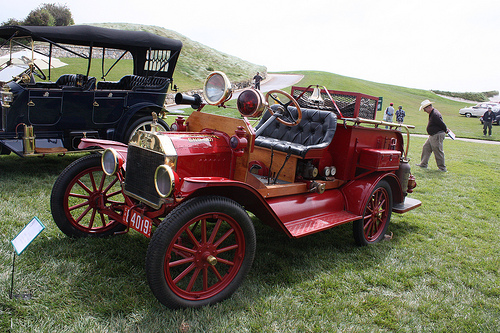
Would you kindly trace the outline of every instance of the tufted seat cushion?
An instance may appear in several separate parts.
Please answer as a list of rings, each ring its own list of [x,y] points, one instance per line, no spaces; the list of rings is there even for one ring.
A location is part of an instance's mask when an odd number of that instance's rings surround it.
[[[329,146],[334,136],[337,124],[337,119],[335,114],[329,111],[323,111],[319,110],[302,108],[302,121],[297,125],[292,127],[284,125],[276,119],[255,139],[255,145],[267,148],[272,148],[279,151],[286,152],[290,150],[293,155],[297,155],[303,158],[308,158],[308,152],[325,149]],[[271,116],[269,112],[266,112],[256,127],[257,130]],[[289,107],[290,112],[296,117],[298,110],[294,107]]]
[[[83,90],[94,90],[96,85],[96,77],[88,77],[84,75],[80,74],[64,74],[59,77],[55,83],[56,88],[66,88],[68,87],[79,88]]]
[[[170,79],[162,77],[146,77],[135,75],[125,75],[117,82],[101,81],[97,83],[97,88],[105,90],[148,90],[159,91],[166,90],[170,82]]]

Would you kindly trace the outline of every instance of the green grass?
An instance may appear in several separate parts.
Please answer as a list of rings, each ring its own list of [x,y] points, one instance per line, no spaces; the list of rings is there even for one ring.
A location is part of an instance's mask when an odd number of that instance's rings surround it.
[[[423,206],[404,215],[394,215],[389,229],[394,235],[393,239],[373,246],[360,248],[354,245],[350,224],[293,241],[255,220],[258,241],[256,259],[247,279],[229,300],[211,307],[172,311],[161,306],[150,292],[145,276],[143,261],[149,240],[135,232],[106,239],[69,239],[58,230],[51,217],[49,203],[51,187],[61,170],[78,156],[36,158],[0,157],[0,262],[1,268],[0,299],[0,331],[19,332],[333,332],[338,331],[361,332],[382,331],[497,332],[500,328],[500,261],[499,256],[500,180],[494,176],[500,173],[500,150],[496,146],[448,140],[444,144],[449,173],[439,173],[432,159],[428,170],[412,167],[419,184],[412,196],[422,201]],[[34,297],[26,301],[8,299],[13,249],[9,242],[35,214],[47,227],[22,255],[16,259],[15,293],[31,292]],[[413,165],[418,159],[424,138],[412,138],[410,153]]]

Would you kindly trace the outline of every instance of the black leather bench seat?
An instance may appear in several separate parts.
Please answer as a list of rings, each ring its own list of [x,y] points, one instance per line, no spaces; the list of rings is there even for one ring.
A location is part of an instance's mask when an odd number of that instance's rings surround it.
[[[337,119],[335,114],[329,111],[302,108],[302,120],[297,126],[287,126],[275,119],[255,140],[255,145],[261,147],[270,148],[287,153],[289,151],[294,155],[300,156],[302,158],[307,158],[308,153],[312,150],[321,150],[327,148],[331,142],[335,133],[337,123]],[[266,112],[256,127],[257,130],[271,116],[269,112]],[[289,107],[290,112],[296,117],[297,111],[295,107]]]
[[[162,77],[144,77],[136,75],[125,75],[120,80],[115,82],[111,81],[101,81],[97,83],[97,89],[104,90],[150,90],[157,91],[167,89],[168,84],[170,83],[170,79]]]

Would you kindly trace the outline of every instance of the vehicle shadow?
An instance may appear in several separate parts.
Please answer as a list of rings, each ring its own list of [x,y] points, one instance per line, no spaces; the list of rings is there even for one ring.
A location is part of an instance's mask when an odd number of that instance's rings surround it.
[[[62,156],[54,155],[50,155],[42,157],[37,156],[21,158],[13,153],[9,155],[4,155],[0,156],[0,176],[11,179],[19,175],[26,175],[32,177],[38,177],[38,178],[49,175],[57,175],[68,165],[84,155],[84,153],[70,154]]]
[[[290,286],[297,283],[301,283],[306,279],[312,279],[317,276],[324,273],[331,275],[339,274],[339,266],[347,267],[351,266],[359,268],[376,266],[384,261],[396,244],[408,234],[416,231],[416,227],[404,221],[390,224],[385,241],[369,246],[360,247],[355,244],[352,232],[352,222],[322,232],[297,239],[290,239],[285,235],[261,228],[257,228],[257,252],[253,267],[250,273],[252,279],[266,286],[271,290],[276,286]]]
[[[154,308],[158,311],[172,311],[160,305],[151,292],[146,279],[145,266],[145,257],[149,240],[135,231],[126,234],[104,238],[88,238],[74,239],[61,235],[57,237],[45,238],[33,244],[30,254],[26,256],[29,269],[36,277],[38,288],[34,295],[42,299],[58,297],[62,303],[69,302],[92,313],[111,318],[118,313],[133,312],[140,308]],[[275,231],[257,221],[255,221],[257,237],[257,248],[255,260],[248,276],[233,296],[221,304],[228,311],[239,308],[244,304],[251,304],[275,295],[277,288],[291,288],[325,274],[341,280],[343,270],[348,269],[350,264],[357,269],[367,269],[380,264],[386,259],[394,245],[408,233],[416,232],[415,228],[406,222],[399,222],[390,227],[397,236],[389,242],[385,241],[372,246],[362,247],[355,246],[352,236],[352,224],[348,223],[323,232],[298,239],[290,239],[285,235]],[[191,313],[191,309],[175,311]]]

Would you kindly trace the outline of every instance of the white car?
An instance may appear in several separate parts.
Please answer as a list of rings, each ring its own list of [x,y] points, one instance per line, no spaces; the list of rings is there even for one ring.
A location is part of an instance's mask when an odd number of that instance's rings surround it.
[[[469,118],[470,117],[481,117],[487,111],[488,107],[492,107],[493,112],[494,111],[499,111],[500,109],[500,104],[498,103],[491,103],[485,102],[487,103],[478,103],[477,105],[460,109],[459,111],[460,115],[464,115]]]

